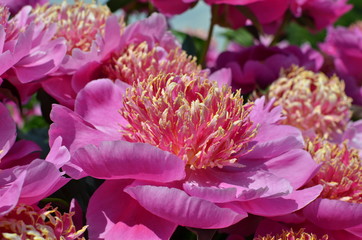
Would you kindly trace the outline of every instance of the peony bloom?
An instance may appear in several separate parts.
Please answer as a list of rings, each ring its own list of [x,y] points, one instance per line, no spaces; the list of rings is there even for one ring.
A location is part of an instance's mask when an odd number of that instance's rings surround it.
[[[280,118],[280,108],[271,109],[271,104],[265,106],[264,99],[259,99],[254,102],[243,103],[240,92],[232,93],[231,88],[226,86],[220,87],[216,83],[195,75],[181,76],[169,74],[155,77],[151,76],[147,81],[140,81],[132,87],[122,82],[105,79],[96,80],[86,85],[77,95],[74,111],[59,105],[54,106],[51,115],[53,122],[50,131],[50,143],[61,135],[72,156],[72,160],[63,167],[67,174],[75,178],[90,176],[106,180],[90,199],[87,215],[90,237],[94,239],[116,239],[123,235],[130,239],[169,239],[177,225],[209,229],[228,227],[246,217],[248,213],[266,216],[276,216],[292,212],[303,207],[319,195],[321,188],[317,186],[300,190],[296,190],[312,177],[318,166],[302,148],[304,144],[300,131],[293,127],[279,124]],[[298,175],[293,174],[298,168]]]
[[[289,0],[275,0],[271,2],[267,0],[237,0],[239,1],[231,0],[205,0],[206,3],[210,5],[217,5],[218,10],[217,23],[221,25],[225,25],[234,29],[236,29],[244,26],[250,24],[250,15],[254,15],[260,24],[268,24],[276,22],[282,19],[284,14],[289,6]],[[171,2],[163,0],[150,0],[157,10],[166,15],[173,15],[182,13],[192,7],[197,3],[197,0],[175,0]],[[239,7],[242,7],[247,10],[241,11]]]
[[[120,27],[117,22],[113,22],[113,24],[109,30],[109,34],[113,33],[113,37],[106,34],[105,38],[110,43],[99,53],[98,60],[90,62],[78,69],[75,74],[67,79],[60,79],[56,77],[44,83],[43,86],[45,90],[62,104],[73,108],[76,94],[90,81],[100,78],[109,78],[113,80],[119,79],[124,82],[131,84],[136,81],[147,79],[151,75],[155,76],[161,73],[188,74],[195,73],[199,73],[206,76],[206,72],[202,71],[200,67],[196,64],[196,60],[190,57],[182,50],[180,45],[172,34],[166,30],[167,24],[164,16],[154,13],[151,17],[128,26],[122,35],[114,35],[114,32],[120,31]]]
[[[49,0],[0,0],[0,4],[5,6],[8,7],[11,13],[14,14],[18,13],[21,9],[23,7],[27,5],[29,5],[33,7],[36,7],[37,5],[41,5],[45,4],[49,2]]]
[[[21,140],[15,142],[16,136],[16,129],[15,124],[5,106],[0,103],[0,116],[1,122],[0,133],[1,135],[0,150],[0,216],[6,215],[19,203],[30,204],[34,204],[57,190],[70,180],[63,177],[63,173],[59,172],[59,168],[64,165],[65,162],[69,161],[69,153],[61,143],[61,139],[57,139],[52,145],[51,150],[45,160],[38,159],[39,151],[39,147],[31,141]]]
[[[285,118],[282,122],[299,128],[307,134],[316,134],[328,138],[329,136],[337,133],[340,134],[344,131],[350,119],[351,115],[350,106],[351,108],[351,99],[344,93],[344,83],[335,76],[328,78],[324,73],[315,73],[294,66],[282,73],[280,78],[271,85],[267,93],[269,99],[276,99],[274,104],[282,106]]]
[[[346,91],[347,95],[353,98],[353,103],[355,104],[362,105],[362,72],[360,68],[360,61],[362,61],[362,49],[361,45],[362,39],[362,29],[358,23],[348,28],[343,27],[329,28],[327,36],[325,42],[320,45],[321,50],[331,57],[333,58],[334,65],[336,73],[343,79],[346,85]]]
[[[218,58],[215,69],[226,68],[230,68],[232,73],[232,85],[235,90],[241,88],[242,93],[249,93],[256,89],[264,89],[277,79],[282,68],[287,68],[294,64],[294,65],[303,66],[307,69],[313,71],[318,71],[321,67],[323,63],[323,57],[316,51],[306,45],[301,48],[296,46],[278,47],[268,47],[260,45],[249,47],[242,47],[234,45],[232,50],[221,53]]]
[[[59,239],[76,240],[84,240],[85,238],[80,237],[86,229],[86,226],[77,231],[73,223],[72,217],[75,213],[61,213],[56,209],[52,208],[49,204],[40,210],[37,206],[32,206],[20,204],[6,215],[0,217],[0,230],[2,239],[44,239],[55,240]]]
[[[48,28],[41,24],[34,24],[29,16],[32,7],[25,7],[16,15],[9,20],[9,10],[5,7],[0,5],[0,59],[3,64],[0,68],[0,77],[7,80],[18,89],[21,100],[24,102],[41,86],[34,81],[38,80],[48,74],[55,71],[63,59],[65,52],[65,46],[62,39],[57,39],[51,40],[54,32],[52,26]]]
[[[293,231],[293,229],[292,229],[288,231],[286,230],[282,230],[282,233],[274,235],[275,234],[268,234],[265,236],[260,236],[260,235],[254,238],[253,240],[274,240],[278,239],[283,240],[329,240],[328,235],[324,235],[322,238],[318,238],[315,234],[305,232],[304,229],[300,229],[299,231]]]
[[[302,210],[304,216],[307,220],[320,228],[333,232],[329,235],[341,236],[335,239],[355,239],[347,237],[341,238],[345,234],[351,234],[361,237],[362,221],[362,162],[357,150],[348,146],[345,142],[339,145],[328,142],[322,139],[317,138],[306,142],[306,150],[311,153],[312,157],[316,162],[321,164],[321,168],[306,186],[310,187],[317,184],[321,184],[324,188],[319,198],[318,198]]]
[[[292,0],[290,8],[295,17],[299,18],[300,17],[311,18],[313,22],[313,27],[317,30],[321,30],[325,28],[334,24],[338,19],[340,17],[347,12],[352,9],[352,5],[347,4],[347,0]]]
[[[211,5],[218,5],[218,10],[219,14],[216,19],[217,19],[218,24],[236,29],[243,27],[246,25],[250,25],[250,21],[251,19],[250,15],[254,15],[259,23],[263,25],[270,24],[277,22],[283,19],[284,14],[287,10],[289,6],[289,0],[275,0],[273,1],[265,0],[205,0],[205,2]],[[242,12],[240,9],[241,5],[244,9]]]
[[[314,160],[322,166],[317,173],[304,187],[310,187],[320,183],[324,188],[320,196],[300,211],[284,216],[273,217],[274,222],[269,220],[264,220],[260,222],[257,232],[260,234],[264,233],[277,232],[281,229],[296,228],[304,228],[308,231],[313,232],[320,237],[326,234],[329,236],[328,240],[358,240],[362,238],[361,232],[362,228],[362,207],[361,203],[362,195],[362,180],[361,176],[362,162],[357,150],[347,145],[347,141],[340,144],[331,143],[319,137],[306,140],[306,150],[311,153]]]
[[[68,4],[65,0],[60,4],[51,5],[47,4],[43,6],[39,6],[33,9],[32,13],[35,22],[43,22],[47,26],[54,24],[58,25],[55,33],[54,38],[62,37],[66,39],[67,49],[68,56],[72,54],[73,49],[77,48],[83,51],[90,51],[93,43],[99,33],[104,36],[106,22],[111,13],[111,12],[107,6],[94,4],[95,3],[88,4],[81,1],[77,1],[73,4]]]

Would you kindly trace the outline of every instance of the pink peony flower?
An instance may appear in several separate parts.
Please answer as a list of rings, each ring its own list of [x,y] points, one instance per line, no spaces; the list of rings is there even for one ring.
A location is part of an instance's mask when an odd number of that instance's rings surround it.
[[[221,53],[218,58],[215,69],[226,68],[230,68],[232,73],[232,85],[235,90],[241,88],[242,93],[249,93],[256,89],[264,89],[277,79],[282,68],[287,68],[293,65],[304,66],[307,70],[317,71],[320,69],[323,63],[323,57],[316,51],[306,45],[301,48],[296,46],[276,47],[268,47],[260,45],[249,47],[242,47],[237,45],[233,45],[231,50]]]
[[[39,147],[30,141],[21,140],[15,142],[16,136],[16,129],[15,124],[5,106],[0,103],[0,118],[2,123],[0,129],[1,138],[0,147],[0,217],[10,212],[18,203],[22,203],[31,205],[36,203],[45,197],[57,190],[70,180],[62,177],[63,173],[59,172],[59,168],[66,162],[69,161],[69,153],[65,147],[61,145],[61,138],[54,141],[49,154],[45,160],[38,159]]]
[[[0,4],[5,6],[8,7],[12,14],[14,14],[18,13],[21,9],[23,7],[27,5],[29,5],[33,7],[36,7],[37,5],[41,5],[45,4],[49,2],[49,0],[0,0]]]
[[[44,239],[55,240],[59,239],[76,240],[86,240],[80,237],[86,229],[86,226],[77,231],[73,223],[72,217],[75,213],[60,213],[57,209],[51,208],[50,204],[41,209],[36,206],[32,206],[20,204],[6,215],[0,217],[0,230],[3,239]]]
[[[130,84],[133,82],[145,79],[152,75],[157,75],[161,73],[187,74],[194,73],[207,74],[200,70],[202,69],[196,64],[196,60],[188,56],[181,48],[175,37],[171,33],[167,31],[167,24],[164,16],[154,13],[151,17],[128,26],[122,35],[119,34],[120,26],[114,18],[110,19],[104,40],[106,44],[98,56],[98,60],[91,61],[78,69],[73,76],[69,76],[65,78],[57,77],[43,83],[44,89],[52,96],[62,104],[67,106],[73,108],[76,95],[88,82],[100,78],[109,78],[113,80],[118,79]]]
[[[273,222],[269,220],[261,221],[257,231],[259,234],[272,233],[278,232],[282,229],[296,229],[303,228],[318,235],[320,237],[326,234],[329,236],[328,240],[358,240],[362,238],[362,207],[361,202],[362,196],[361,159],[357,150],[348,146],[346,141],[341,144],[331,143],[321,138],[316,138],[306,140],[306,150],[311,153],[314,160],[322,166],[318,172],[304,187],[310,187],[317,184],[323,185],[323,190],[320,196],[301,210],[285,216],[272,217]]]
[[[159,75],[137,83],[131,88],[125,83],[103,79],[89,83],[77,95],[74,111],[59,105],[54,106],[51,115],[53,122],[50,131],[50,143],[59,136],[64,138],[64,143],[70,150],[73,159],[62,168],[71,176],[75,178],[90,176],[106,180],[90,199],[87,215],[90,237],[94,239],[115,239],[126,236],[130,239],[168,239],[178,225],[200,228],[221,228],[229,226],[246,217],[248,213],[266,216],[276,216],[292,212],[303,207],[319,195],[321,188],[317,186],[300,190],[296,190],[312,177],[318,166],[302,148],[304,144],[300,131],[293,127],[278,124],[280,117],[280,108],[271,109],[271,104],[264,106],[264,99],[244,104],[239,92],[234,95],[228,86],[220,87],[215,83],[196,76]],[[298,176],[294,173],[298,168]]]
[[[259,235],[252,240],[269,240],[282,239],[301,240],[329,240],[328,235],[324,235],[322,238],[318,238],[315,234],[305,232],[304,229],[300,229],[299,231],[293,231],[293,229],[289,230],[282,230],[282,232],[278,234],[274,235],[275,234],[268,234],[264,236]]]
[[[350,120],[352,114],[350,109],[352,100],[344,93],[344,83],[335,76],[328,78],[324,73],[316,73],[294,66],[282,73],[280,77],[270,87],[265,95],[270,99],[275,99],[274,104],[282,106],[285,117],[283,123],[297,127],[302,130],[305,136],[316,134],[328,138],[337,134],[342,134]]]
[[[43,24],[36,24],[28,17],[32,7],[25,7],[16,15],[9,20],[9,13],[6,7],[0,6],[0,60],[4,63],[0,69],[0,76],[10,82],[16,87],[23,102],[41,86],[34,82],[48,74],[54,72],[63,59],[65,52],[65,46],[62,39],[51,40],[54,33],[52,26],[45,28]]]
[[[280,21],[283,17],[289,6],[291,0],[273,0],[275,1],[262,0],[205,0],[205,2],[212,5],[215,4],[219,5],[219,15],[217,18],[218,23],[221,25],[225,25],[234,29],[240,28],[250,24],[251,17],[248,15],[254,15],[260,24],[264,25],[269,24]],[[244,6],[247,10],[242,12],[237,6]]]
[[[325,28],[334,24],[338,19],[340,17],[347,12],[352,9],[352,5],[347,4],[347,0],[292,0],[290,8],[295,17],[302,17],[311,18],[313,22],[314,28],[317,30],[321,30]]]
[[[357,24],[347,28],[343,27],[329,28],[327,36],[325,42],[320,45],[321,50],[331,57],[333,58],[334,65],[336,73],[343,79],[346,85],[346,91],[347,95],[353,98],[353,103],[355,104],[362,105],[362,72],[359,66],[359,64],[362,59],[362,49],[361,45],[362,39],[362,31],[358,24]]]
[[[219,11],[218,24],[223,25],[236,29],[249,24],[250,19],[250,15],[254,15],[261,24],[269,24],[281,20],[285,12],[289,6],[289,0],[276,0],[272,2],[265,0],[237,0],[239,1],[231,0],[205,0],[206,3],[210,5],[218,5]],[[166,15],[173,15],[182,13],[192,7],[197,3],[197,0],[175,0],[171,2],[164,0],[150,0],[157,10]],[[238,6],[246,7],[250,13],[241,12]]]

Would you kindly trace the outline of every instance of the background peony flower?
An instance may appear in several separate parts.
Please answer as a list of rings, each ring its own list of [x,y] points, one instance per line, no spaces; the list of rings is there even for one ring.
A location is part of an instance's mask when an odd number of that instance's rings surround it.
[[[360,68],[359,64],[362,59],[362,49],[361,45],[362,39],[362,31],[358,24],[347,28],[343,27],[329,28],[327,36],[325,42],[320,45],[321,50],[331,57],[333,60],[336,73],[343,79],[346,85],[346,91],[347,95],[353,98],[353,103],[355,104],[362,105],[362,72]]]
[[[118,79],[127,83],[131,84],[136,81],[142,80],[147,78],[151,75],[157,75],[161,73],[188,74],[204,74],[200,67],[196,64],[196,60],[188,56],[181,48],[175,37],[171,33],[167,31],[167,24],[164,16],[158,14],[154,14],[146,19],[127,26],[124,32],[121,36],[114,32],[119,32],[120,27],[118,23],[114,21],[111,22],[105,36],[107,44],[99,54],[99,59],[96,61],[92,61],[79,68],[74,75],[63,78],[56,77],[43,83],[43,88],[52,96],[62,104],[67,106],[73,108],[76,95],[88,82],[100,78],[109,78],[113,80]]]
[[[0,0],[0,4],[5,6],[8,7],[11,13],[14,14],[18,13],[23,6],[29,5],[33,7],[36,7],[37,5],[41,5],[45,4],[49,2],[49,0]]]
[[[58,105],[54,106],[51,115],[53,122],[50,131],[50,143],[58,136],[64,137],[64,143],[70,150],[73,159],[62,168],[74,178],[89,176],[107,180],[95,193],[90,200],[87,216],[91,238],[115,239],[122,234],[130,239],[145,237],[149,239],[168,239],[178,224],[198,228],[222,228],[233,224],[246,217],[248,213],[267,216],[275,216],[294,211],[306,205],[322,191],[319,186],[302,190],[296,190],[312,176],[318,167],[303,149],[303,140],[300,132],[296,128],[276,124],[280,119],[280,108],[271,109],[271,104],[264,106],[264,99],[242,105],[242,100],[238,94],[233,96],[231,89],[225,86],[221,89],[215,84],[196,76],[182,76],[163,75],[140,82],[131,89],[125,90],[129,86],[119,81],[114,82],[104,79],[91,82],[77,95],[74,111]],[[302,169],[296,177],[292,169]],[[114,204],[121,199],[123,204]],[[225,118],[227,111],[229,117]],[[303,167],[298,167],[301,162]]]
[[[41,79],[46,75],[56,70],[63,59],[65,52],[65,47],[63,39],[57,39],[51,40],[54,33],[52,26],[45,28],[43,24],[34,24],[29,17],[31,7],[24,7],[19,13],[9,20],[9,11],[2,5],[0,13],[2,21],[0,27],[0,58],[5,64],[0,71],[1,77],[7,80],[16,87],[19,93],[21,101],[24,102],[41,86],[34,81]]]
[[[205,0],[205,2],[212,5],[217,4],[219,14],[216,19],[217,19],[218,24],[236,29],[243,27],[250,24],[251,17],[247,15],[254,15],[260,24],[270,24],[281,20],[283,17],[289,6],[289,0],[276,0],[272,1],[264,0],[240,0],[236,1],[232,0]],[[244,8],[243,12],[237,7],[241,6]]]
[[[302,130],[305,136],[316,134],[323,137],[328,138],[336,134],[342,134],[350,120],[352,114],[350,109],[352,100],[344,93],[344,83],[339,80],[337,76],[333,76],[329,79],[324,73],[316,73],[294,66],[281,73],[281,76],[271,85],[266,94],[268,99],[275,99],[274,104],[282,106],[285,119],[281,122],[297,127]]]
[[[280,72],[283,68],[287,68],[294,64],[294,65],[303,66],[308,70],[317,71],[320,69],[323,63],[323,57],[316,51],[307,45],[300,48],[297,46],[275,47],[267,47],[262,45],[258,45],[249,47],[243,47],[235,45],[232,45],[232,50],[221,53],[218,58],[215,69],[226,68],[230,68],[232,73],[232,87],[235,89],[241,89],[242,93],[249,93],[256,89],[265,89],[278,78]]]
[[[34,238],[54,240],[59,239],[76,240],[86,240],[80,237],[86,229],[86,226],[77,231],[73,223],[72,217],[74,212],[61,214],[56,208],[52,208],[49,204],[41,209],[36,206],[32,206],[21,204],[4,216],[0,216],[0,231],[2,235],[2,239],[6,239],[23,238],[30,239]]]
[[[290,8],[295,17],[299,18],[300,17],[311,18],[313,22],[313,27],[317,30],[321,30],[325,28],[334,24],[338,19],[340,17],[347,12],[352,9],[352,5],[347,4],[347,0],[292,0]]]
[[[316,184],[323,184],[323,190],[320,196],[301,210],[285,216],[272,217],[272,221],[268,220],[264,220],[260,222],[257,232],[259,234],[273,233],[278,232],[282,229],[296,229],[303,228],[318,235],[320,237],[327,234],[331,240],[345,240],[343,239],[355,240],[362,239],[361,231],[362,227],[361,220],[362,209],[361,202],[361,191],[362,187],[361,176],[361,159],[357,150],[348,146],[346,141],[341,144],[331,143],[324,139],[318,137],[306,140],[306,150],[311,153],[314,160],[321,165],[318,172],[305,186],[310,187]]]

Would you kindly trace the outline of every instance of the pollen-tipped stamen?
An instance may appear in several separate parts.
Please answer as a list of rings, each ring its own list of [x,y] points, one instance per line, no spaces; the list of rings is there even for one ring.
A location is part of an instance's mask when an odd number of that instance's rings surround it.
[[[230,165],[237,166],[236,161],[238,156],[246,153],[245,149],[256,134],[257,129],[248,117],[254,103],[243,104],[243,99],[239,92],[233,93],[230,87],[224,86],[220,89],[216,83],[193,75],[189,76],[177,76],[168,74],[150,78],[146,81],[141,81],[127,90],[124,100],[124,106],[121,110],[122,116],[129,122],[129,126],[122,130],[125,139],[134,142],[145,142],[156,146],[163,150],[171,152],[183,159],[192,169],[197,169],[209,167],[221,167]]]

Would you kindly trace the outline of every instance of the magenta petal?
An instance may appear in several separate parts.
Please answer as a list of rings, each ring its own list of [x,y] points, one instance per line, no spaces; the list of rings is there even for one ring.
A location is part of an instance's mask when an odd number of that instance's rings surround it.
[[[70,154],[68,150],[65,146],[62,146],[62,139],[61,137],[57,137],[51,147],[50,151],[47,156],[45,160],[52,163],[58,168],[60,168],[66,163],[70,160]]]
[[[24,165],[28,164],[33,160],[39,157],[40,155],[41,148],[35,143],[31,141],[25,140],[21,140],[14,143],[14,144],[7,154],[1,159],[0,164],[0,169],[10,168],[12,167]]]
[[[282,178],[288,179],[288,180],[292,185],[295,190],[302,186],[312,177],[313,177],[316,172],[319,168],[319,166],[311,157],[309,153],[303,150],[299,149],[295,149],[288,152],[277,157],[271,159],[265,162],[269,172],[273,173],[273,174]],[[303,169],[303,171],[295,171],[298,169]]]
[[[82,116],[84,120],[90,123],[103,132],[107,132],[111,135],[121,135],[116,129],[120,129],[120,125],[126,125],[126,122],[119,113],[119,109],[123,106],[122,99],[126,89],[129,85],[123,82],[118,81],[115,83],[108,79],[100,79],[88,83],[84,89],[79,92],[75,104],[75,112]]]
[[[293,191],[293,189],[289,183],[289,182],[284,179],[267,172],[261,171],[257,172],[253,171],[239,171],[235,172],[231,171],[213,170],[200,170],[190,175],[187,181],[183,185],[184,189],[189,195],[197,197],[217,203],[233,201],[246,201],[257,198],[264,197],[277,197],[285,195]]]
[[[76,151],[73,157],[72,162],[83,169],[90,176],[103,179],[122,179],[129,178],[162,182],[167,182],[184,179],[185,175],[185,163],[178,157],[170,153],[148,144],[142,143],[132,143],[125,141],[106,141],[101,143],[98,147],[94,145],[89,145]]]
[[[12,170],[8,169],[10,170],[5,170],[0,172],[0,216],[4,215],[11,211],[17,204],[20,196],[26,173],[25,171],[21,172],[20,174],[16,176],[13,174]]]
[[[209,80],[217,82],[219,87],[221,87],[224,85],[230,86],[232,81],[232,72],[230,68],[222,68],[209,75]]]
[[[253,214],[258,215],[271,217],[275,216],[288,214],[304,207],[318,197],[323,188],[323,187],[318,185],[313,187],[301,190],[298,190],[292,193],[287,196],[278,198],[262,198],[240,203],[245,210],[246,211]]]
[[[127,194],[123,192],[124,187],[131,183],[129,180],[108,180],[98,188],[91,198],[88,206],[87,215],[87,223],[89,226],[89,235],[90,239],[98,240],[99,239],[107,239],[111,240],[116,239],[126,239],[132,240],[145,239],[149,240],[158,239],[169,239],[176,228],[176,224],[156,216],[147,211],[142,207],[133,199]]]
[[[53,164],[40,159],[36,159],[30,164],[26,168],[27,174],[24,182],[22,191],[21,196],[21,202],[28,204],[33,204],[48,196],[60,188],[64,185],[71,179],[62,177],[63,175]]]
[[[138,185],[140,186],[126,187],[125,191],[138,201],[140,205],[152,213],[167,220],[168,220],[180,225],[198,228],[210,229],[227,227],[239,221],[247,216],[246,214],[240,214],[228,208],[221,208],[216,205],[215,204],[205,200],[187,195],[184,191],[174,188],[162,187],[146,185]]]
[[[51,146],[57,137],[61,136],[63,140],[63,144],[69,149],[70,153],[74,152],[75,150],[88,144],[97,144],[102,141],[109,140],[116,140],[117,136],[111,136],[103,132],[98,130],[93,126],[87,122],[83,120],[80,116],[67,108],[59,105],[54,105],[51,112],[50,116],[53,122],[54,123],[50,126],[49,135],[49,142]],[[122,137],[117,138],[119,139]]]
[[[335,200],[318,198],[306,207],[303,211],[306,218],[315,224],[319,226],[327,229],[336,230],[348,228],[356,226],[362,224],[362,204],[358,203],[352,203],[339,200]]]
[[[10,114],[8,110],[4,105],[0,103],[0,155],[0,159],[4,156],[6,155],[10,148],[14,143],[16,138],[16,128],[15,123]]]

